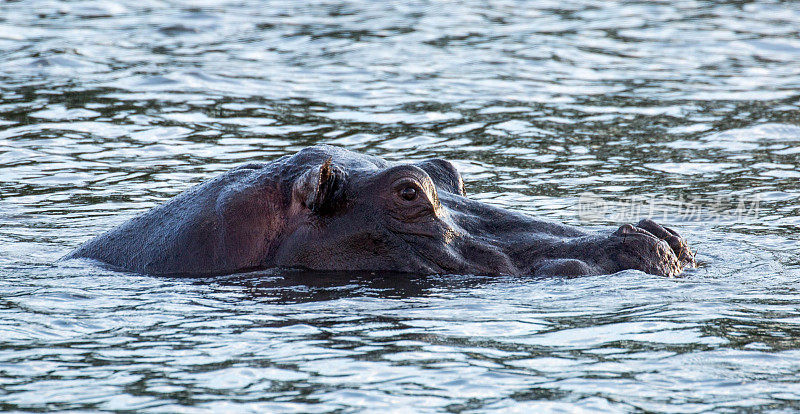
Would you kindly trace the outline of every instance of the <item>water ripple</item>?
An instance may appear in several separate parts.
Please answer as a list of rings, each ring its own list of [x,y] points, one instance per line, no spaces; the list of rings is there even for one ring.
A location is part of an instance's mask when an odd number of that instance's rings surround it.
[[[194,2],[147,0],[136,2],[26,0],[0,3],[0,334],[0,409],[11,411],[212,411],[297,412],[415,411],[424,412],[516,411],[691,412],[791,411],[800,409],[796,380],[800,358],[799,170],[800,136],[800,10],[795,4],[775,2],[540,1],[535,4],[511,1],[413,2]],[[665,280],[635,272],[578,279],[487,278],[476,276],[347,275],[265,271],[207,279],[159,279],[118,272],[86,262],[53,263],[81,242],[211,176],[244,162],[270,160],[322,141],[398,161],[442,156],[457,164],[474,199],[573,224],[609,226],[639,218],[650,201],[657,201],[659,219],[679,228],[698,250],[701,266],[681,279]],[[608,211],[589,220],[580,213],[581,194],[591,193]]]

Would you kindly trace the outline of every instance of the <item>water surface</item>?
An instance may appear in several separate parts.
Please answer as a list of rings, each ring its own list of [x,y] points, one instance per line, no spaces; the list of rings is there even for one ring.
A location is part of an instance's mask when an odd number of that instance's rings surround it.
[[[342,2],[21,1],[0,3],[0,409],[9,411],[294,412],[534,412],[792,412],[800,409],[800,209],[800,7],[794,3],[763,1],[552,1]],[[474,276],[347,275],[270,271],[200,279],[155,278],[110,270],[85,262],[54,263],[78,244],[222,171],[244,162],[270,160],[316,143],[329,143],[398,161],[441,156],[457,163],[472,198],[575,225],[611,227],[649,215],[681,231],[698,251],[702,266],[675,280],[632,272],[575,279],[489,278]]]

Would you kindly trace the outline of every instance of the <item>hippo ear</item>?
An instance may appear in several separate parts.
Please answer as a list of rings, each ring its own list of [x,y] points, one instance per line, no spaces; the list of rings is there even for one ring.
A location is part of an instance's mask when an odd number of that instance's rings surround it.
[[[344,194],[344,186],[346,175],[343,170],[336,166],[332,165],[330,157],[320,167],[310,169],[300,176],[294,186],[293,190],[295,199],[315,214],[324,215],[334,214],[344,203],[345,199]]]

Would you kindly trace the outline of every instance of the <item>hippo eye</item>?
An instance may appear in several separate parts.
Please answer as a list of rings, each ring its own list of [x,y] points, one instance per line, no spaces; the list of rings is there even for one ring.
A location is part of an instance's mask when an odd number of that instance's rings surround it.
[[[417,190],[415,187],[411,186],[407,186],[400,190],[399,194],[404,200],[408,201],[412,201],[416,199],[417,197]]]

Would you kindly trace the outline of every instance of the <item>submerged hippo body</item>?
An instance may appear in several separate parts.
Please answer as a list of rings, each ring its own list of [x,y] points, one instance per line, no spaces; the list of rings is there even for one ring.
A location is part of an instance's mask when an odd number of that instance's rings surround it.
[[[424,274],[557,275],[570,276],[611,273],[634,268],[655,275],[675,276],[694,263],[693,255],[682,238],[673,231],[646,219],[636,226],[626,225],[611,234],[597,234],[488,205],[465,197],[462,178],[451,163],[438,159],[403,165],[321,144],[271,162],[242,165],[196,186],[112,230],[88,241],[66,258],[91,258],[138,273],[199,275],[231,273],[252,268],[290,267],[316,270],[393,271]]]

